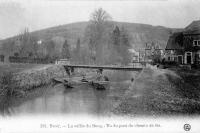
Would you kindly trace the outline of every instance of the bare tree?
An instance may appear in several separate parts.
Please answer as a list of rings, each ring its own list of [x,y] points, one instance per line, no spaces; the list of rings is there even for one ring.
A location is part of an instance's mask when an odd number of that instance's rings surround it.
[[[37,41],[38,40],[37,37],[34,36],[30,34],[29,29],[27,28],[25,28],[23,32],[23,34],[22,32],[19,36],[18,34],[18,42],[21,43],[17,45],[19,45],[19,52],[18,50],[19,56],[32,57],[37,57],[38,48]]]
[[[96,63],[102,63],[102,59],[103,59],[102,55],[103,55],[102,53],[104,45],[104,38],[106,30],[106,22],[107,22],[112,19],[111,18],[109,14],[104,10],[102,8],[98,8],[100,9],[95,10],[91,15],[90,23],[87,28],[86,31],[86,35],[89,41],[89,47],[91,52],[89,53],[95,53],[95,59]]]
[[[91,21],[96,24],[103,24],[103,23],[112,19],[110,15],[104,10],[101,8],[100,8],[96,10],[91,14]]]

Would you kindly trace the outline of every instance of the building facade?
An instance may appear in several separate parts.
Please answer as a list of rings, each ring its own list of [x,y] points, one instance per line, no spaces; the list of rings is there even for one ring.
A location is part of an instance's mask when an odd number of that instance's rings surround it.
[[[194,21],[181,32],[174,33],[173,35],[169,37],[165,51],[166,51],[165,56],[166,61],[173,61],[178,63],[179,64],[191,64],[189,65],[196,64],[200,65],[200,21]]]

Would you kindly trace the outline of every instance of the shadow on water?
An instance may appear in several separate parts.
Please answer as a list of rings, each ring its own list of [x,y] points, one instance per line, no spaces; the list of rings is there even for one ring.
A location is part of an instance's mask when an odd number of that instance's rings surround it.
[[[13,113],[11,113],[12,111],[12,107],[10,110],[10,106],[12,106],[9,101],[11,101],[11,98],[7,96],[6,96],[2,98],[1,101],[2,104],[0,106],[0,114],[4,116],[9,116]]]
[[[129,80],[129,82],[134,75],[135,77],[135,72],[134,74],[129,72],[119,72],[105,71],[104,73],[110,80],[116,82],[111,84],[106,90],[98,90],[94,89],[91,85],[85,84],[78,86],[74,86],[74,88],[67,88],[62,85],[63,84],[57,84],[59,85],[49,87],[45,94],[41,96],[26,100],[15,105],[16,101],[16,99],[14,103],[10,99],[6,99],[7,103],[3,108],[4,108],[3,114],[12,115],[36,114],[86,114],[98,116],[106,115],[107,116],[111,115],[111,111],[113,107],[114,104],[111,96],[116,96],[123,95],[123,91],[128,88],[128,85],[123,81]]]

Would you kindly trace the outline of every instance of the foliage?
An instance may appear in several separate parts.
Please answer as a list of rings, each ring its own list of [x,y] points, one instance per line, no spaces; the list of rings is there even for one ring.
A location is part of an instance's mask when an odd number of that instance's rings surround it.
[[[116,26],[112,33],[111,38],[112,45],[111,54],[112,52],[110,59],[112,62],[116,63],[120,63],[126,65],[130,62],[131,58],[131,56],[128,50],[130,47],[130,38],[128,33],[123,26],[121,29],[121,31],[118,26]]]
[[[77,39],[76,48],[74,52],[75,56],[75,61],[79,63],[80,61],[80,56],[81,58],[80,51],[81,53],[80,42],[80,38]]]
[[[45,47],[46,45],[47,57],[53,58],[51,57],[54,57],[55,53],[55,45],[53,41],[51,40],[49,41],[47,41]]]
[[[149,47],[150,47],[151,51],[150,59],[151,58],[153,62],[154,63],[160,63],[162,59],[161,51],[159,49],[159,45],[154,42],[152,42]]]
[[[12,96],[14,91],[17,89],[18,89],[18,84],[16,80],[14,78],[14,74],[11,72],[4,72],[4,73],[0,75],[0,83],[1,93],[5,93],[3,94],[7,96]]]
[[[9,39],[10,40],[4,41],[3,45],[2,43],[2,48],[5,52],[5,53],[9,54],[13,52],[15,49],[14,45],[15,45],[13,40]]]
[[[69,46],[67,42],[67,41],[66,39],[63,45],[62,52],[62,58],[68,58],[69,60],[70,56],[70,51]]]
[[[119,46],[120,44],[120,31],[118,26],[117,25],[113,31],[112,40],[114,45]]]
[[[18,43],[19,51],[19,56],[24,57],[26,56],[27,58],[27,56],[32,57],[37,57],[37,49],[38,51],[37,39],[36,37],[31,35],[29,32],[28,28],[25,28],[24,32],[22,34],[18,35],[18,40],[17,40],[19,44]]]
[[[104,10],[101,8],[100,8],[96,10],[91,14],[91,18],[90,23],[87,27],[86,30],[85,35],[89,43],[90,55],[92,60],[93,60],[97,63],[103,63],[103,49],[105,46],[105,41],[107,41],[106,37],[108,32],[106,32],[106,29],[108,25],[107,22],[112,19],[111,18],[109,14]]]
[[[130,36],[127,30],[123,27],[121,29],[121,47],[120,48],[121,52],[120,52],[122,59],[122,64],[123,64],[127,65],[130,61],[131,63],[131,58],[130,54],[128,50],[130,47]]]

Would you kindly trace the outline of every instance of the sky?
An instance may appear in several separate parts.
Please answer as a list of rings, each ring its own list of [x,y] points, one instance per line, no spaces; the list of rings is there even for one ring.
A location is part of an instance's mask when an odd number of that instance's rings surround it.
[[[33,31],[46,28],[65,24],[82,21],[87,21],[90,19],[90,15],[95,9],[102,8],[108,12],[112,17],[113,21],[148,24],[156,26],[163,26],[173,28],[184,28],[193,21],[200,19],[200,12],[199,10],[200,0],[72,0],[10,0],[0,0],[0,39],[2,39],[16,35],[22,32],[26,26],[31,31]]]

